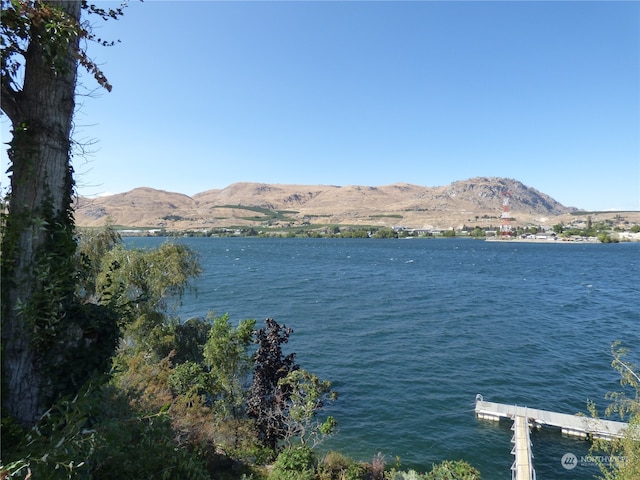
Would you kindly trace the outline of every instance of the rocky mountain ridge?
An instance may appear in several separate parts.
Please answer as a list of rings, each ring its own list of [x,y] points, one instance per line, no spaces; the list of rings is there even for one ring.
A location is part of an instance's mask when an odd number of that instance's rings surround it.
[[[389,226],[400,225],[410,228],[459,228],[463,225],[499,225],[502,212],[504,194],[508,192],[509,204],[513,221],[522,224],[543,224],[559,216],[568,215],[577,209],[562,205],[549,196],[516,180],[497,177],[478,177],[437,187],[429,187],[400,183],[376,187],[368,186],[301,185],[267,184],[242,182],[233,184],[225,188],[205,191],[192,196],[143,187],[125,193],[90,199],[81,197],[77,201],[76,220],[77,226],[102,226],[108,220],[114,224],[134,228],[163,228],[172,230],[203,229],[250,226],[255,227],[309,225],[360,225]]]

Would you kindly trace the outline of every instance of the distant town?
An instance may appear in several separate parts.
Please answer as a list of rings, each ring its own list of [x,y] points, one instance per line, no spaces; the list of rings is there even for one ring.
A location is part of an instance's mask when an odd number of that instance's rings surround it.
[[[468,238],[491,241],[576,243],[601,243],[640,242],[640,223],[616,222],[615,217],[611,220],[593,222],[590,218],[577,220],[569,224],[559,223],[550,227],[536,226],[511,226],[508,230],[492,227],[464,227],[460,229],[415,229],[402,226],[361,228],[345,226],[337,226],[318,228],[307,228],[292,226],[258,229],[251,227],[200,229],[180,231],[169,231],[165,229],[119,229],[119,233],[124,236],[177,236],[200,237],[278,237],[293,238],[297,237],[316,238],[398,238],[402,239],[421,238]]]

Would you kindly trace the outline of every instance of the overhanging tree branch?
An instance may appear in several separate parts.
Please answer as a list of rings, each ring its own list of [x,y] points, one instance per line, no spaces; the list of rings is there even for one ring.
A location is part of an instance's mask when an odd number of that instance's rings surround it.
[[[7,85],[3,77],[0,94],[0,107],[5,114],[9,117],[10,121],[14,124],[18,122],[19,114],[19,102],[20,92],[17,92]]]

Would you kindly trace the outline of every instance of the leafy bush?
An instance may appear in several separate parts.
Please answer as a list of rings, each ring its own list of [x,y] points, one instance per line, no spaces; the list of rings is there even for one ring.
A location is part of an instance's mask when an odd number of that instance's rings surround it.
[[[321,467],[323,470],[327,470],[331,472],[339,472],[347,469],[354,461],[340,452],[333,451],[329,451],[323,458],[321,463]]]
[[[95,466],[92,478],[96,480],[118,478],[140,478],[205,480],[210,478],[202,455],[195,454],[187,448],[176,448],[171,420],[166,414],[150,418],[130,419],[125,425],[121,421],[111,422],[103,426],[107,441],[101,444],[97,454],[100,461]]]
[[[82,393],[72,399],[64,399],[45,413],[38,424],[30,430],[18,431],[15,424],[8,419],[3,419],[3,427],[8,426],[13,432],[15,443],[7,444],[4,430],[3,432],[3,451],[0,473],[1,478],[36,478],[41,479],[90,478],[91,455],[101,436],[93,429],[86,428],[88,414],[97,408],[97,400],[87,388]]]
[[[391,480],[480,480],[480,472],[465,461],[443,461],[442,463],[434,465],[431,471],[424,474],[419,473],[414,470],[410,470],[405,472],[399,471],[394,471],[390,476]]]
[[[269,479],[276,480],[311,480],[315,478],[315,471],[317,459],[312,449],[306,446],[300,446],[283,450],[278,456],[274,464],[272,473]]]
[[[37,426],[23,433],[18,443],[8,445],[3,442],[3,456],[0,476],[21,479],[34,478],[46,480],[71,479],[91,479],[96,480],[118,478],[143,479],[141,478],[203,480],[209,478],[202,456],[193,454],[186,448],[176,448],[173,430],[169,416],[161,412],[155,415],[141,416],[132,411],[125,398],[109,387],[94,389],[86,387],[72,399],[64,399],[47,411]]]
[[[332,451],[327,453],[318,467],[318,478],[321,480],[355,480],[369,478],[373,478],[371,465],[358,462],[338,452]]]
[[[424,477],[429,480],[480,480],[480,472],[465,461],[444,461],[441,463],[433,466],[433,469]]]
[[[606,233],[601,233],[597,235],[597,239],[602,243],[618,243],[619,240],[617,238],[613,237]]]
[[[206,375],[201,365],[191,361],[188,361],[175,366],[168,378],[168,385],[174,395],[183,395],[193,393],[199,393],[203,392],[207,382]]]

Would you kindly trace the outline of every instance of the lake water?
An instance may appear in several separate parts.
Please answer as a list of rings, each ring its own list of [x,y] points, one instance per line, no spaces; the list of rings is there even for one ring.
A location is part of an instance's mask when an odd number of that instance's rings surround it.
[[[568,413],[585,412],[587,399],[595,400],[602,411],[606,405],[605,392],[619,389],[617,373],[611,368],[610,344],[618,338],[631,348],[634,360],[640,356],[640,244],[538,244],[450,239],[430,240],[200,238],[179,239],[199,253],[204,273],[197,281],[198,295],[188,295],[178,313],[183,318],[203,316],[209,311],[228,313],[234,322],[250,317],[261,323],[268,316],[295,329],[284,351],[294,352],[301,367],[332,381],[341,397],[326,411],[339,421],[339,432],[321,446],[325,449],[336,449],[358,460],[369,461],[380,451],[391,464],[397,455],[403,467],[424,470],[443,459],[464,459],[480,469],[484,479],[509,478],[512,460],[510,424],[478,420],[474,414],[475,395],[480,392],[486,400]],[[566,452],[586,457],[590,443],[562,437],[559,431],[544,429],[532,432],[534,463],[538,478],[589,478],[598,470],[581,463],[573,470],[565,470],[559,461]],[[159,245],[161,238],[130,238],[126,243],[141,247]]]

